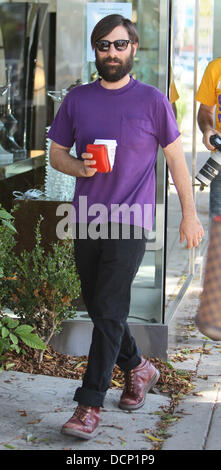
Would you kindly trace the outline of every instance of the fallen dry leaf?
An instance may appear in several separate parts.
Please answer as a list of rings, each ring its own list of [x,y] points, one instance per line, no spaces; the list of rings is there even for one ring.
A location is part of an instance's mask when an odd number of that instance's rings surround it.
[[[27,416],[27,414],[25,410],[16,410],[16,412],[19,412],[21,416]]]
[[[114,424],[110,425],[107,424],[102,426],[106,427],[110,427],[113,428],[120,430],[124,430],[123,429],[122,427],[117,425],[112,425]]]
[[[158,438],[152,435],[145,431],[144,430],[144,435],[150,440],[156,442],[163,442],[163,439]]]
[[[38,419],[30,421],[26,424],[37,424],[41,422],[41,419]]]
[[[122,387],[122,384],[121,384],[115,380],[111,380],[111,383],[115,385],[120,388]]]
[[[120,436],[118,436],[119,440],[120,440],[122,445],[126,445],[126,442],[124,438]]]
[[[6,446],[5,447],[9,449],[15,449],[15,447],[8,443],[4,445]]]
[[[99,444],[107,445],[106,444],[108,443],[101,440],[96,440],[95,442]]]

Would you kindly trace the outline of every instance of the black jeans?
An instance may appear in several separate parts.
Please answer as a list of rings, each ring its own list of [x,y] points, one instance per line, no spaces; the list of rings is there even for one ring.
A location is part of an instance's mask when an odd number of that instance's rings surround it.
[[[92,339],[88,359],[88,365],[83,380],[82,386],[75,391],[74,399],[80,404],[91,406],[103,406],[105,395],[110,383],[113,369],[116,363],[122,370],[131,370],[141,363],[141,352],[130,332],[127,322],[130,306],[131,285],[142,260],[145,251],[146,239],[143,232],[141,239],[92,239],[75,239],[75,260],[80,277],[83,298],[93,325]]]

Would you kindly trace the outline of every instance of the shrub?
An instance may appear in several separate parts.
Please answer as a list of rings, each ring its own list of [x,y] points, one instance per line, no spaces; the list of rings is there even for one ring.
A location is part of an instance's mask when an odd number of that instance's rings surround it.
[[[74,260],[74,245],[73,241],[65,240],[52,243],[50,251],[46,254],[42,244],[42,239],[40,229],[40,224],[43,219],[42,215],[37,224],[35,234],[36,245],[31,252],[24,250],[21,255],[15,257],[16,271],[16,275],[13,279],[9,279],[5,281],[9,287],[10,294],[7,299],[6,306],[13,309],[15,313],[20,319],[22,323],[28,323],[34,327],[43,341],[48,344],[53,335],[61,330],[63,320],[74,317],[77,313],[73,303],[80,296],[80,283]],[[43,351],[42,350],[39,357],[39,363],[43,357]]]
[[[16,265],[14,251],[14,247],[16,243],[15,238],[16,230],[14,226],[14,217],[3,208],[0,203],[0,359],[2,360],[6,359],[1,355],[9,350],[11,351],[15,350],[18,354],[20,351],[20,343],[22,342],[28,345],[29,347],[42,350],[46,348],[46,346],[37,334],[33,333],[34,327],[25,324],[21,325],[18,319],[14,319],[7,315],[4,315],[1,311],[2,305],[10,295],[12,284],[8,282],[16,279],[15,271]]]
[[[15,236],[16,230],[14,226],[14,217],[3,208],[0,203],[0,312],[3,302],[4,304],[4,298],[8,296],[8,287],[6,288],[4,280],[14,278],[15,268],[14,247],[16,243]]]

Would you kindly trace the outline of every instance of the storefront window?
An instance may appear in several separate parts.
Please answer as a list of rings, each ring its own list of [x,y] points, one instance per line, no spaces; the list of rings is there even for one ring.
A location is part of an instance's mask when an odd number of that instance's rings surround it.
[[[45,128],[47,124],[47,119],[46,92],[49,85],[48,59],[51,47],[49,39],[50,33],[50,13],[47,2],[0,2],[0,87],[0,127],[0,144],[3,149],[0,153],[0,165],[20,161],[30,157],[32,150],[45,149]],[[52,69],[55,57],[50,56],[50,65]],[[56,38],[51,37],[52,42]]]

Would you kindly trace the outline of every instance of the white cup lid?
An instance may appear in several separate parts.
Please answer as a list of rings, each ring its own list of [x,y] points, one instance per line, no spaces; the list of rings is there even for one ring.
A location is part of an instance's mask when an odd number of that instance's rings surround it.
[[[95,139],[94,144],[105,144],[109,146],[117,146],[117,142],[116,140],[106,139]]]

